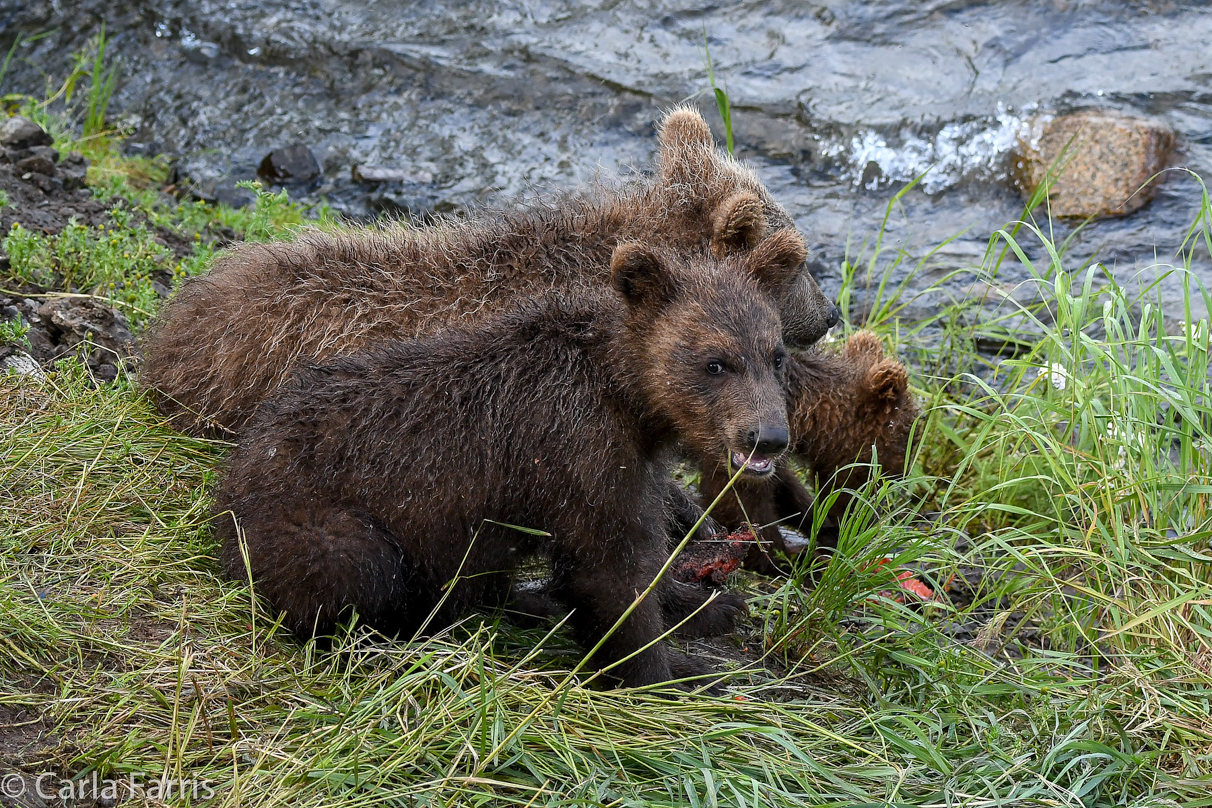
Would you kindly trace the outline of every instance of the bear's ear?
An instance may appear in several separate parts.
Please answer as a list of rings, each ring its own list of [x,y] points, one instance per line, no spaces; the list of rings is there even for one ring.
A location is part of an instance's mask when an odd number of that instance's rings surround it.
[[[807,247],[801,235],[793,229],[788,228],[776,232],[761,241],[747,258],[747,262],[754,277],[765,289],[779,289],[789,283],[799,272],[807,258]]]
[[[711,241],[711,251],[717,259],[739,250],[755,246],[762,238],[765,233],[765,222],[761,200],[755,194],[748,192],[738,192],[725,200],[717,210],[713,218],[713,229]]]
[[[688,107],[679,107],[670,112],[660,125],[658,162],[660,179],[665,183],[675,185],[693,181],[701,176],[715,156],[714,141],[707,123],[697,111]]]
[[[866,378],[868,395],[872,408],[881,413],[889,413],[900,403],[908,388],[908,375],[904,365],[890,358],[883,358],[868,370]]]
[[[676,293],[675,283],[658,254],[649,247],[635,242],[619,243],[613,253],[611,263],[612,282],[616,290],[623,295],[631,308],[643,307],[657,310],[672,301]]]
[[[858,331],[851,336],[843,349],[843,353],[848,359],[853,360],[865,359],[869,361],[875,361],[884,358],[884,350],[880,338],[870,331]]]
[[[702,115],[692,107],[684,106],[672,109],[660,124],[659,133],[660,146],[664,150],[674,150],[688,146],[714,148],[714,141],[709,127]]]

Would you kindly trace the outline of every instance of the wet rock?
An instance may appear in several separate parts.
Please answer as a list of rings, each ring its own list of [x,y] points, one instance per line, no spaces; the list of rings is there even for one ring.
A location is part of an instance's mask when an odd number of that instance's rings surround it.
[[[56,177],[37,171],[27,171],[20,176],[22,180],[35,186],[45,194],[52,195],[59,191],[63,191],[63,184],[61,180]]]
[[[67,348],[73,347],[87,340],[117,358],[127,358],[133,355],[134,340],[124,315],[101,302],[91,298],[65,298],[52,298],[41,304],[37,313],[42,322],[49,325],[52,334],[60,345]]]
[[[309,182],[321,176],[321,169],[315,157],[309,148],[302,144],[292,144],[283,148],[274,150],[263,159],[258,169],[258,175],[273,182],[284,183],[298,183]]]
[[[1065,218],[1081,218],[1125,215],[1141,208],[1153,198],[1161,181],[1160,177],[1150,182],[1151,178],[1168,164],[1175,142],[1174,133],[1158,122],[1109,112],[1086,111],[1051,119],[1038,118],[1029,123],[1029,132],[1019,138],[1013,158],[1013,173],[1024,199],[1028,199],[1044,180],[1051,165],[1063,154],[1061,161],[1056,165],[1049,195],[1049,205],[1053,215]]]
[[[27,118],[20,116],[13,116],[0,125],[0,145],[10,149],[23,149],[38,146],[49,146],[53,141],[52,137],[37,124]]]
[[[23,319],[28,326],[25,336],[25,345],[0,345],[0,367],[25,375],[40,375],[34,369],[48,367],[58,360],[74,355],[87,365],[94,378],[105,383],[118,378],[121,367],[138,358],[136,344],[126,319],[120,312],[93,298],[75,297],[59,297],[41,302],[29,298],[19,299],[0,298],[0,312],[6,320]]]

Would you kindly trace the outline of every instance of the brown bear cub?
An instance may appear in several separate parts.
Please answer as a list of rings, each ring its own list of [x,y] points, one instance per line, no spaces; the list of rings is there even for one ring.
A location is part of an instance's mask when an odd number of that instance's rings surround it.
[[[409,635],[436,609],[438,628],[467,606],[499,598],[519,561],[534,554],[550,558],[554,572],[550,593],[573,611],[571,623],[587,649],[595,645],[654,580],[666,558],[665,518],[670,466],[679,445],[706,456],[779,457],[788,441],[781,324],[766,290],[793,283],[803,259],[802,239],[786,230],[741,256],[689,261],[670,251],[625,242],[615,249],[611,265],[612,289],[556,290],[479,321],[304,369],[264,404],[247,428],[217,495],[223,567],[237,581],[248,577],[299,636],[324,635],[355,609],[363,622],[386,633]],[[618,663],[607,676],[628,687],[661,682],[708,669],[654,641],[668,628],[656,595],[643,599],[591,661],[596,668]]]
[[[870,479],[873,459],[884,473],[903,474],[912,430],[920,411],[909,389],[905,365],[885,355],[879,338],[869,332],[856,332],[839,353],[801,353],[789,357],[787,376],[788,416],[791,433],[790,456],[808,468],[820,480],[819,498],[839,492],[828,516],[835,526],[840,520],[852,498],[844,489],[854,490]],[[713,518],[732,530],[748,523],[759,527],[760,539],[780,550],[786,550],[778,525],[794,528],[811,525],[814,498],[800,480],[791,464],[785,459],[770,477],[759,479],[740,478],[712,511]],[[707,508],[724,488],[736,466],[704,460],[700,490],[702,506]],[[757,567],[765,566],[753,555],[747,561]]]
[[[634,239],[690,257],[709,249],[717,259],[751,250],[766,234],[792,227],[790,219],[752,172],[716,149],[709,129],[698,112],[680,108],[662,121],[657,175],[620,188],[600,188],[580,196],[550,199],[521,210],[413,230],[355,229],[336,234],[309,229],[290,242],[238,245],[220,256],[207,274],[188,281],[165,307],[143,341],[144,360],[140,381],[178,428],[190,433],[229,435],[242,429],[259,403],[286,380],[297,365],[365,351],[389,341],[419,336],[450,324],[465,323],[550,289],[609,288],[610,257],[617,244]],[[786,344],[800,349],[815,343],[838,319],[837,311],[802,265],[773,300],[782,319]]]

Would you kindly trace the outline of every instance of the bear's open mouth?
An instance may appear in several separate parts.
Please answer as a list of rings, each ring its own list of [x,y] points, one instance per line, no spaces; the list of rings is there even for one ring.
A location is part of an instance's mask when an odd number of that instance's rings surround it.
[[[740,469],[745,475],[762,476],[770,474],[774,469],[774,462],[772,458],[754,454],[749,454],[733,450],[730,455],[731,466],[734,471]]]

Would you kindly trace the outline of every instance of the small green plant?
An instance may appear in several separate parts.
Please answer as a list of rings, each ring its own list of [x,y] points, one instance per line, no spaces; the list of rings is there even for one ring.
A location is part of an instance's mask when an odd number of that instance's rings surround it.
[[[21,317],[10,320],[0,321],[0,345],[15,345],[29,349],[30,345],[27,335],[29,330],[29,325]]]
[[[0,208],[8,207],[9,203],[9,199],[7,191],[3,189],[0,189]]]
[[[704,53],[706,68],[711,88],[724,126],[726,139],[726,147],[729,154],[734,154],[734,140],[731,117],[730,98],[726,90],[717,86],[712,62],[709,50],[707,34],[704,27]]]
[[[125,226],[89,228],[72,221],[56,236],[47,236],[29,231],[15,223],[2,245],[10,258],[10,276],[19,282],[48,290],[89,293],[109,299],[121,307],[135,326],[150,317],[158,303],[158,295],[153,285],[153,277],[158,274],[173,276],[182,271],[181,265],[146,227],[128,222]]]
[[[252,191],[256,197],[251,208],[228,209],[221,214],[224,222],[241,233],[245,241],[267,241],[285,236],[291,230],[305,222],[304,209],[297,204],[290,201],[287,190],[283,188],[277,193],[265,190],[260,181],[240,181],[235,186]]]
[[[45,288],[53,282],[52,261],[46,238],[40,234],[28,230],[19,223],[14,223],[0,246],[8,254],[10,266],[9,273],[11,278]]]

